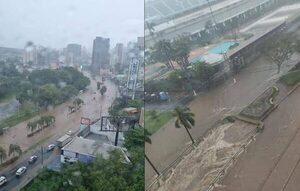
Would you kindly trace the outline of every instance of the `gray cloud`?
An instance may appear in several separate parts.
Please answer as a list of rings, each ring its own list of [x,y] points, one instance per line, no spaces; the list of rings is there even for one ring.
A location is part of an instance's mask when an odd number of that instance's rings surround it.
[[[0,46],[23,48],[26,42],[30,40],[37,44],[57,48],[61,48],[65,47],[67,43],[80,43],[88,48],[92,48],[92,42],[95,36],[102,36],[111,38],[112,45],[118,42],[126,43],[130,40],[135,40],[137,36],[142,36],[144,27],[143,21],[144,17],[144,2],[141,0],[49,0],[0,0]]]

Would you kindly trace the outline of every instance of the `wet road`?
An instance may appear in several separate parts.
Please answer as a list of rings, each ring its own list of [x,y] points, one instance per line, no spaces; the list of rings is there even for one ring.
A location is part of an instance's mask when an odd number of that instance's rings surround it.
[[[237,80],[235,84],[233,79],[229,79],[222,85],[208,92],[203,93],[197,96],[197,97],[189,106],[192,112],[195,113],[195,127],[190,131],[195,138],[202,136],[215,122],[226,114],[235,113],[239,111],[248,104],[250,103],[268,87],[276,82],[276,68],[272,68],[268,61],[263,58],[259,58],[240,73],[233,77]],[[163,169],[176,159],[179,155],[186,147],[190,141],[184,129],[176,129],[174,126],[174,121],[170,121],[167,125],[151,136],[152,144],[146,144],[146,152],[148,156],[160,171]],[[149,180],[155,174],[148,163],[146,163],[146,180]],[[298,59],[296,55],[282,71],[286,71],[294,65]]]
[[[2,173],[1,175],[5,176],[6,177],[8,181],[5,185],[0,188],[0,191],[8,191],[15,190],[15,186],[23,182],[28,178],[28,174],[30,174],[33,169],[41,165],[42,161],[43,158],[45,167],[47,164],[47,159],[49,159],[52,154],[53,156],[55,151],[51,151],[47,152],[45,147],[43,152],[43,156],[42,158],[42,154],[41,150],[38,151],[32,154],[38,156],[38,159],[34,162],[36,163],[30,164],[28,163],[28,159],[23,161],[16,166],[17,167],[13,169]],[[18,169],[19,168],[23,166],[25,166],[27,169],[25,173],[21,176],[17,178],[15,174]]]
[[[0,174],[5,173],[11,174],[11,170],[16,168],[23,164],[27,163],[29,156],[36,152],[38,153],[40,149],[39,145],[46,145],[54,142],[61,136],[65,134],[69,131],[75,132],[79,130],[80,122],[81,117],[87,117],[91,119],[91,121],[100,118],[100,112],[103,115],[108,115],[108,109],[117,95],[118,88],[115,84],[108,80],[104,82],[107,88],[107,92],[102,97],[96,89],[97,88],[96,84],[101,78],[99,77],[95,80],[91,79],[91,78],[86,72],[85,75],[89,76],[91,80],[91,84],[90,84],[85,92],[78,96],[83,100],[85,104],[77,111],[69,115],[68,106],[72,104],[72,100],[69,101],[54,108],[50,108],[47,112],[43,112],[42,115],[53,115],[56,119],[55,126],[47,128],[31,137],[27,137],[28,130],[26,129],[26,125],[29,121],[25,121],[9,129],[10,130],[0,137],[0,146],[8,150],[9,144],[19,144],[23,151],[25,151],[33,145],[37,146],[37,148],[24,155],[16,162],[2,170]],[[14,186],[22,181],[22,177],[20,180],[13,179],[12,183],[8,183],[7,185],[12,185]],[[28,176],[30,174],[30,170],[34,165],[29,168],[24,176]],[[47,139],[47,143],[39,143],[44,140]],[[46,156],[47,158],[48,152]]]

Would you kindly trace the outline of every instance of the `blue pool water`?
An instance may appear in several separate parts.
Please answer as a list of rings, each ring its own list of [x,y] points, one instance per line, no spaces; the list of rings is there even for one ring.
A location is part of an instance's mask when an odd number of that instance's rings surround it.
[[[223,54],[227,52],[232,45],[238,44],[238,42],[230,41],[226,41],[228,42],[224,42],[220,43],[215,47],[208,50],[209,53],[214,54]],[[203,55],[200,55],[196,57],[190,61],[193,65],[194,64],[200,61],[205,61],[205,58],[204,60]]]
[[[196,57],[191,60],[190,63],[194,64],[201,61],[201,62],[204,61],[205,61],[202,55],[200,55]]]
[[[217,46],[209,50],[210,53],[215,54],[223,54],[227,52],[231,46],[236,44],[238,42],[229,41],[227,42],[219,43]]]

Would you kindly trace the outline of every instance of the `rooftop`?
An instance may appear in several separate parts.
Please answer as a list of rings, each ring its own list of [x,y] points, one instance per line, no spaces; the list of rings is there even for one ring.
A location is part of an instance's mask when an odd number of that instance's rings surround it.
[[[62,150],[81,154],[86,155],[94,156],[98,155],[102,155],[104,157],[102,158],[108,159],[109,155],[109,151],[111,151],[115,149],[119,149],[122,153],[124,153],[122,149],[119,147],[114,146],[109,144],[103,143],[101,144],[94,140],[87,139],[79,137],[74,137],[74,139],[64,147],[63,146]]]

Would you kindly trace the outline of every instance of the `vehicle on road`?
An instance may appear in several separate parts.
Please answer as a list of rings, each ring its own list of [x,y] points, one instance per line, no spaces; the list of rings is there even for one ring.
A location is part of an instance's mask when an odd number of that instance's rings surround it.
[[[4,176],[0,176],[0,186],[3,186],[6,182],[7,184],[7,178]]]
[[[26,172],[27,168],[24,166],[20,167],[16,172],[16,176],[18,177],[22,175]]]
[[[63,147],[72,140],[72,138],[69,134],[69,132],[71,132],[72,135],[72,131],[70,131],[69,130],[68,134],[64,135],[57,140],[57,146],[61,148]]]
[[[68,131],[67,135],[71,136],[73,133],[72,131]]]
[[[51,151],[55,148],[55,144],[50,144],[49,146],[48,144],[47,151],[47,152]]]
[[[28,161],[29,164],[32,164],[36,162],[38,158],[38,156],[34,155],[30,157]]]

